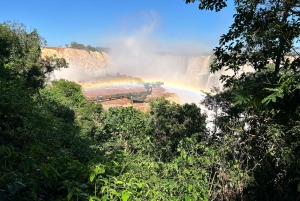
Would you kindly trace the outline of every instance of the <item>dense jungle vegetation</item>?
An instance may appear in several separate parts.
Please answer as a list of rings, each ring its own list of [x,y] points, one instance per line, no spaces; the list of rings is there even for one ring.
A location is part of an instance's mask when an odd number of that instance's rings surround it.
[[[41,46],[45,45],[45,40],[39,36],[37,30],[28,31],[24,25],[13,23],[0,23],[0,200],[14,201],[25,200],[183,200],[298,200],[300,188],[299,182],[300,160],[300,88],[299,57],[284,57],[292,51],[298,56],[293,44],[299,42],[300,26],[298,6],[300,1],[284,1],[280,0],[258,1],[235,1],[237,13],[234,17],[234,22],[227,34],[221,36],[220,46],[215,49],[215,60],[211,65],[212,73],[226,66],[237,74],[222,77],[225,87],[223,91],[214,88],[202,103],[213,113],[212,128],[206,128],[207,118],[195,104],[178,105],[162,99],[152,100],[150,112],[143,113],[131,107],[104,110],[101,104],[87,103],[78,84],[65,80],[58,80],[48,83],[47,75],[57,69],[68,67],[65,60],[52,57],[41,58]],[[204,0],[199,3],[199,8],[219,11],[227,5],[225,0]],[[245,64],[252,65],[256,72],[238,75],[238,70]],[[186,0],[187,4],[195,0]]]

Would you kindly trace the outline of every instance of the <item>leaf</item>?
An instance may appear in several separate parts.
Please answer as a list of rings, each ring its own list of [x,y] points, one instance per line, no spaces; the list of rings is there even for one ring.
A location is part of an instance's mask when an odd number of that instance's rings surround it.
[[[72,190],[68,193],[67,198],[68,201],[71,200],[72,196],[73,196],[74,190]]]
[[[102,201],[106,201],[108,199],[108,195],[104,195],[102,198]]]
[[[170,185],[170,186],[174,185],[175,181],[173,179],[169,179],[169,181],[168,181]]]
[[[102,167],[99,169],[99,173],[103,174],[104,172],[105,174],[105,169],[106,168]]]
[[[100,181],[104,182],[105,185],[109,184],[108,183],[108,179],[105,178],[100,180]]]
[[[101,201],[101,199],[95,196],[91,196],[93,197],[89,197],[89,201],[95,201],[93,200]]]
[[[143,187],[143,183],[136,183],[136,184],[138,188],[142,188]]]
[[[93,182],[94,179],[96,174],[97,173],[93,172],[90,174],[90,182]]]
[[[111,193],[117,196],[120,196],[120,192],[119,194],[114,188],[113,190],[112,188]]]
[[[275,92],[266,97],[260,102],[264,103],[269,104],[270,100],[271,101],[275,103],[276,102],[276,98],[282,98],[284,97],[283,90],[279,88],[266,88],[266,90]]]
[[[126,191],[122,191],[122,197],[121,195],[122,201],[127,201],[130,196],[130,192]]]
[[[189,196],[186,196],[184,197],[185,201],[191,201],[193,199]]]
[[[122,181],[116,181],[116,184],[120,184],[121,185],[125,183]]]
[[[236,91],[234,91],[233,95],[234,93],[233,101],[234,99],[234,104],[238,105],[243,104],[247,104],[250,100],[251,102],[252,96],[248,96],[241,87],[237,87]]]
[[[26,185],[19,181],[16,181],[14,182],[24,187],[26,187]]]

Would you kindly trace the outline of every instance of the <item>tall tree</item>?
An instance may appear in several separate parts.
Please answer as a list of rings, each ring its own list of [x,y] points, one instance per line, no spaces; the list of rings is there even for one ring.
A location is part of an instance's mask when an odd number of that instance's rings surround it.
[[[29,112],[32,110],[32,103],[33,97],[38,93],[39,89],[43,88],[45,83],[47,74],[51,73],[55,69],[67,67],[67,64],[65,60],[52,57],[41,58],[41,51],[40,47],[45,44],[45,40],[38,34],[37,30],[35,30],[28,32],[23,24],[22,24],[8,22],[0,24],[0,43],[1,47],[0,54],[0,95],[0,132],[4,133],[11,132],[20,127],[24,126],[24,120],[30,116]]]
[[[280,70],[290,65],[294,68],[299,67],[299,58],[292,60],[285,57],[291,51],[295,52],[295,43],[299,42],[300,28],[300,4],[299,0],[256,0],[252,1],[246,0],[234,1],[236,12],[234,15],[234,22],[229,29],[228,33],[221,36],[218,47],[214,49],[215,58],[210,70],[214,72],[223,68],[227,68],[233,70],[235,74],[240,70],[243,65],[251,65],[255,70],[259,71],[266,68],[267,64],[271,62],[275,64],[273,71],[276,76]],[[204,10],[213,10],[218,11],[227,6],[226,0],[201,0],[199,4],[199,9]],[[223,76],[223,80],[227,80],[229,86],[234,77]],[[185,0],[186,3],[196,2],[194,0]]]
[[[298,196],[296,179],[299,159],[298,148],[300,143],[298,129],[300,120],[299,111],[300,105],[298,99],[300,91],[299,73],[300,61],[299,55],[296,51],[296,45],[299,41],[300,31],[300,0],[294,0],[288,1],[284,0],[240,0],[234,2],[235,8],[234,21],[227,33],[221,36],[218,47],[214,49],[215,58],[211,66],[211,73],[223,69],[228,69],[232,71],[232,75],[223,75],[221,79],[225,82],[225,90],[219,93],[213,100],[220,98],[217,102],[211,101],[212,97],[208,97],[206,103],[212,107],[216,104],[223,110],[216,118],[215,122],[219,130],[215,139],[222,141],[227,140],[231,148],[226,157],[228,162],[237,161],[243,173],[251,176],[254,180],[243,181],[243,199],[256,200],[296,200]],[[198,9],[219,11],[227,5],[227,0],[200,0]],[[244,64],[253,67],[254,73],[240,73]],[[196,0],[186,0],[185,3],[194,3]],[[287,57],[292,52],[297,56]]]

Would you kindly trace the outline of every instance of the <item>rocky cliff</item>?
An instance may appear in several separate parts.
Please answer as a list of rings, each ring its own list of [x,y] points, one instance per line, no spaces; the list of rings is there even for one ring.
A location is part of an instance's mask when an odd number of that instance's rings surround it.
[[[128,52],[113,52],[108,55],[103,52],[90,52],[83,50],[69,48],[45,47],[42,50],[42,57],[55,55],[60,58],[65,58],[70,67],[53,73],[52,78],[57,79],[63,78],[80,83],[84,90],[91,88],[90,86],[96,86],[111,81],[105,79],[117,75],[122,76],[118,73],[129,76],[134,76],[142,79],[146,81],[162,81],[169,85],[192,87],[196,89],[209,91],[212,86],[220,86],[219,75],[220,73],[214,75],[209,73],[209,66],[212,59],[210,55],[205,56],[201,55],[185,55],[169,53],[160,53],[136,54],[125,54]],[[164,96],[174,102],[181,103],[177,95],[166,92],[166,94],[157,93],[153,93],[160,97]],[[177,92],[180,98],[186,98],[190,96],[185,93]]]
[[[70,67],[74,66],[78,66],[84,69],[88,70],[93,69],[97,69],[107,67],[109,66],[109,61],[108,56],[106,53],[102,52],[96,52],[90,51],[90,52],[83,50],[69,48],[49,47],[46,47],[42,48],[42,57],[45,56],[50,56],[55,55],[60,58],[65,58],[67,62],[68,62]]]
[[[69,65],[69,69],[63,69],[54,73],[53,77],[58,79],[62,78],[74,81],[80,81],[92,78],[100,70],[105,68],[109,66],[109,59],[107,54],[103,52],[96,52],[90,51],[90,52],[83,50],[76,49],[70,48],[48,47],[44,47],[42,50],[42,57],[55,55],[59,58],[65,58]]]
[[[219,78],[221,74],[233,74],[228,71],[217,72],[216,74],[210,74],[210,62],[213,60],[211,55],[204,56],[200,55],[185,55],[165,53],[150,54],[144,55],[142,54],[133,56],[124,52],[109,55],[103,52],[92,52],[70,48],[48,47],[44,47],[42,50],[42,56],[50,56],[55,55],[60,58],[64,57],[69,65],[69,69],[64,69],[55,73],[54,77],[58,79],[63,78],[74,81],[90,81],[94,82],[96,77],[106,76],[104,75],[109,74],[114,75],[118,73],[131,76],[135,76],[144,79],[154,79],[161,80],[166,82],[169,81],[191,86],[198,87],[204,90],[208,90],[213,86],[220,86],[221,84]],[[249,66],[245,66],[241,72],[249,72],[254,71]]]

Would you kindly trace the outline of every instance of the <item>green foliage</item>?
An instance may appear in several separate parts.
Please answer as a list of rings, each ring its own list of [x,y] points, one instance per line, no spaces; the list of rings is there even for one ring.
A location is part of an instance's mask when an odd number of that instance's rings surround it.
[[[35,92],[22,91],[22,84],[6,85],[6,89],[16,90],[28,95],[19,100],[28,108],[21,110],[2,110],[4,118],[11,113],[24,121],[14,130],[13,125],[19,123],[14,118],[10,128],[7,121],[3,121],[1,129],[5,135],[1,136],[0,160],[2,164],[1,169],[1,180],[0,184],[1,196],[8,200],[133,200],[137,199],[150,200],[208,200],[207,189],[207,175],[203,166],[203,159],[197,152],[201,149],[197,145],[205,135],[205,115],[200,114],[200,109],[195,105],[179,105],[173,104],[163,99],[152,101],[152,113],[143,113],[131,107],[121,108],[112,108],[107,111],[103,110],[102,105],[91,103],[87,103],[79,85],[65,80],[52,81],[51,86],[45,87],[41,84]],[[48,57],[49,61],[43,64],[52,64],[53,58]],[[7,103],[12,103],[9,94],[7,94]],[[44,82],[46,78],[41,75],[40,79]],[[58,66],[64,64],[57,62]]]
[[[227,81],[225,85],[229,86],[233,83],[239,70],[245,65],[251,65],[256,71],[265,70],[271,61],[274,65],[272,71],[275,77],[279,74],[280,70],[286,69],[287,65],[294,67],[299,66],[299,57],[291,60],[284,57],[291,52],[295,52],[295,42],[299,40],[300,33],[299,4],[299,0],[291,1],[275,0],[261,1],[263,0],[253,1],[243,0],[234,2],[236,13],[234,16],[234,21],[227,34],[222,35],[220,39],[219,46],[214,49],[215,58],[210,70],[213,72],[220,70],[225,67],[234,71],[234,76],[223,76],[223,79]],[[214,10],[218,11],[227,6],[226,1],[222,0],[209,1],[209,0],[199,1],[199,9],[204,10]],[[186,0],[186,3],[196,2],[194,0]]]
[[[85,49],[85,46],[83,44],[79,44],[76,42],[71,42],[70,46],[71,48],[80,49]]]
[[[108,53],[110,49],[109,48],[97,47],[93,47],[89,45],[85,46],[86,45],[75,42],[71,42],[70,47],[76,49],[80,49],[88,51],[95,51],[93,52],[97,51],[101,53],[101,52],[105,52]]]
[[[106,178],[101,174],[97,178],[101,187],[97,188],[95,195],[104,200],[106,199],[113,200],[124,200],[128,199],[133,200],[184,200],[189,198],[191,200],[208,200],[205,194],[207,189],[206,174],[205,170],[201,168],[203,165],[203,158],[197,153],[196,142],[191,138],[184,142],[180,142],[180,153],[175,159],[168,163],[156,162],[150,155],[146,155],[141,152],[134,154],[126,155],[126,160],[124,160],[122,164],[115,163],[115,166],[110,166],[110,169],[118,166],[122,167],[120,175],[110,175]],[[94,179],[94,170],[90,175]],[[183,147],[184,144],[189,147]]]
[[[238,41],[228,46],[223,50],[225,44],[237,37],[238,30],[232,30],[221,39],[221,49],[215,52],[219,55],[214,63],[217,71],[221,63],[236,71],[245,62],[257,62],[256,72],[245,74],[228,81],[226,89],[213,88],[202,103],[212,112],[211,127],[206,129],[207,116],[194,104],[177,105],[162,98],[150,102],[150,112],[143,113],[131,107],[103,109],[101,104],[87,103],[78,84],[65,80],[57,80],[45,87],[46,75],[56,69],[68,66],[64,60],[53,57],[41,59],[40,48],[44,40],[38,35],[37,31],[27,32],[24,26],[10,23],[0,24],[0,80],[0,199],[11,200],[191,200],[296,200],[298,196],[299,182],[300,113],[298,60],[289,61],[280,59],[279,71],[276,63],[279,53],[283,54],[291,48],[280,40],[276,34],[286,26],[281,24],[274,28],[278,18],[274,17],[270,26],[282,46],[275,44],[272,38],[255,51],[256,40],[264,39],[259,30],[251,39],[248,34],[258,25],[253,24],[247,25],[249,29],[241,31],[239,37],[247,39],[243,42]],[[240,11],[235,17],[251,23],[244,15],[255,10],[262,2],[244,2],[235,2],[238,6],[245,5],[246,11]],[[222,1],[201,1],[200,8],[219,10],[227,4]],[[283,13],[293,7],[293,3],[282,2]],[[269,8],[264,8],[249,16],[267,13]],[[271,57],[275,64],[266,64],[265,59]],[[299,22],[293,22],[286,27],[287,31]],[[273,58],[270,52],[263,52],[267,48],[276,53]],[[243,49],[237,48],[245,42],[250,43]],[[297,32],[298,27],[291,33],[293,38]],[[263,17],[256,19],[260,26]],[[236,19],[232,29],[239,25]],[[244,49],[251,52],[246,56]],[[293,20],[292,15],[286,21]]]
[[[150,124],[153,129],[151,135],[155,144],[157,148],[156,153],[158,157],[161,157],[161,160],[168,160],[172,158],[174,152],[176,151],[179,141],[194,134],[199,133],[204,133],[205,129],[205,122],[206,116],[202,114],[200,109],[194,104],[188,104],[180,105],[173,103],[171,103],[163,98],[150,102],[151,108],[151,120]]]
[[[82,91],[81,86],[73,82],[61,79],[57,81],[52,81],[52,87],[46,89],[41,93],[46,93],[48,97],[53,97],[54,100],[62,104],[71,108],[78,108],[83,105],[86,101],[86,99],[82,93]]]
[[[299,142],[298,134],[299,120],[299,55],[295,50],[300,33],[299,24],[299,1],[270,0],[266,1],[245,1],[234,1],[236,12],[233,23],[229,29],[228,33],[221,36],[219,46],[214,49],[215,58],[211,65],[212,72],[224,69],[233,71],[232,75],[223,75],[222,79],[225,83],[225,91],[219,91],[214,95],[209,94],[204,102],[208,109],[214,112],[212,139],[212,145],[220,147],[217,154],[226,160],[217,163],[227,175],[237,175],[223,183],[231,186],[233,180],[238,180],[238,187],[235,191],[217,199],[242,200],[294,200],[298,199],[297,189],[298,181],[294,178],[298,178]],[[218,11],[227,6],[227,2],[223,0],[209,1],[210,0],[199,1],[199,10],[213,10]],[[251,73],[240,73],[244,65],[252,66],[255,72]],[[222,147],[230,147],[230,152],[224,149]],[[196,0],[186,0],[188,4]],[[241,195],[233,199],[231,195]],[[233,170],[226,164],[232,164]],[[243,177],[237,177],[240,173]]]
[[[40,45],[44,45],[44,40],[38,35],[37,31],[27,32],[25,26],[21,24],[11,23],[0,24],[0,42],[2,46],[0,54],[0,94],[0,127],[1,165],[0,169],[1,180],[0,184],[1,198],[8,200],[38,200],[46,198],[50,200],[56,199],[61,200],[66,196],[70,187],[75,185],[86,178],[84,168],[81,162],[86,160],[86,156],[80,155],[79,150],[84,147],[88,153],[89,146],[84,146],[84,142],[77,137],[78,129],[74,122],[74,112],[72,113],[71,109],[54,101],[50,102],[39,95],[41,89],[43,88],[46,81],[46,75],[54,70],[62,67],[66,67],[66,63],[64,59],[51,58],[49,57],[42,59],[40,56]]]
[[[67,66],[64,59],[59,59],[51,58],[51,62],[40,58],[40,45],[44,44],[44,39],[39,36],[36,30],[28,33],[25,26],[21,24],[11,23],[0,24],[0,45],[2,43],[0,55],[0,114],[0,132],[2,133],[1,138],[4,140],[9,139],[14,135],[21,136],[23,128],[30,126],[27,120],[34,116],[33,101],[33,97],[37,94],[39,89],[44,87],[46,75],[55,69]]]
[[[219,108],[218,114],[214,120],[215,131],[212,138],[217,141],[213,144],[226,143],[218,147],[230,146],[230,152],[225,153],[226,163],[232,161],[237,161],[240,168],[239,172],[244,175],[248,175],[248,179],[240,181],[243,187],[243,199],[260,200],[293,200],[296,196],[296,184],[293,180],[297,175],[296,169],[297,165],[297,152],[299,140],[296,134],[299,120],[298,106],[299,108],[298,95],[299,91],[294,84],[278,85],[282,90],[280,96],[275,95],[273,90],[268,90],[271,85],[268,71],[240,77],[235,86],[224,91],[220,92],[213,96],[207,96],[205,103],[213,104],[213,108]],[[270,101],[273,95],[277,99]],[[283,82],[283,79],[278,82]]]

